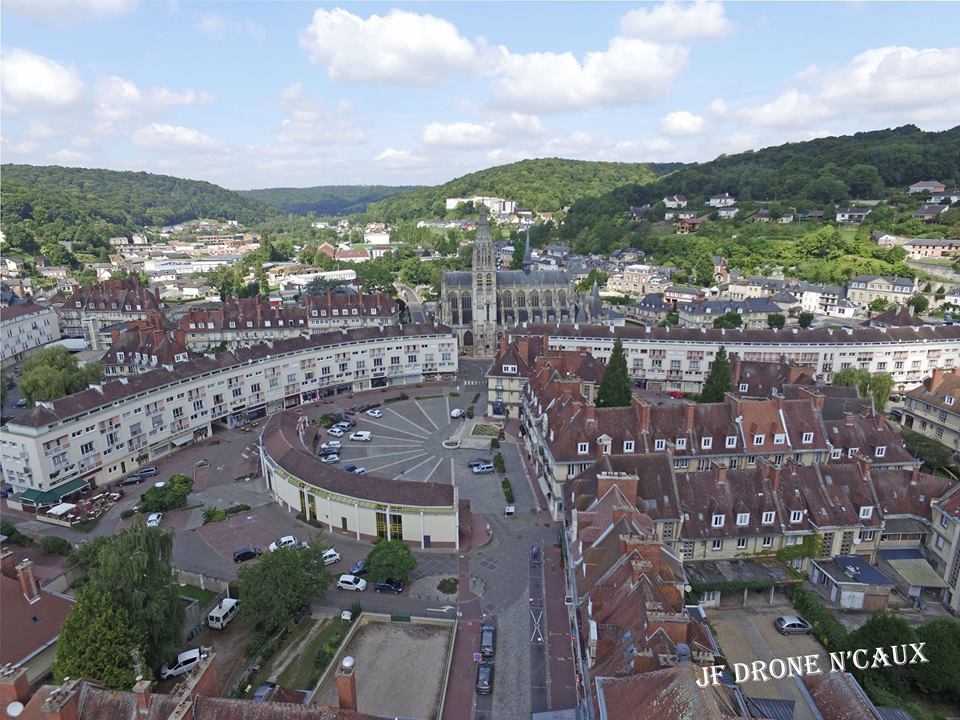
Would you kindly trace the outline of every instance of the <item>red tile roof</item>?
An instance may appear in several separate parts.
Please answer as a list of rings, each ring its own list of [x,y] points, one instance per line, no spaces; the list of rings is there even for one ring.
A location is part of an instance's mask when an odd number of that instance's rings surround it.
[[[63,623],[73,606],[73,600],[41,590],[38,600],[32,603],[28,602],[21,590],[19,581],[0,574],[0,605],[2,609],[0,616],[0,664],[18,663],[56,639],[60,633]]]

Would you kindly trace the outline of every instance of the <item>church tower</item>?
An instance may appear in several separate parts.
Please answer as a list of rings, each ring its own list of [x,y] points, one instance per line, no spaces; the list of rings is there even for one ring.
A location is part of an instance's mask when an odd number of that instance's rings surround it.
[[[473,283],[472,304],[473,326],[473,342],[474,354],[480,356],[489,356],[494,354],[497,346],[497,298],[495,249],[488,222],[488,211],[486,205],[481,203],[479,209],[479,221],[473,249],[472,277]]]

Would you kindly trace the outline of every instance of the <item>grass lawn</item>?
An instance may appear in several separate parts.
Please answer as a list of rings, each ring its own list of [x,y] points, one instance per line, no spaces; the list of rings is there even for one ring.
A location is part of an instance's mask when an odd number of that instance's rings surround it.
[[[475,436],[497,437],[499,433],[499,428],[495,426],[486,424],[478,424],[474,426],[471,434]]]
[[[345,636],[350,627],[338,618],[324,620],[319,631],[300,649],[297,659],[289,664],[279,677],[278,684],[283,687],[306,690],[311,689],[323,672],[323,668],[317,668],[314,662],[318,652],[325,644],[334,642],[338,636]]]
[[[200,608],[205,608],[216,597],[218,593],[213,591],[204,589],[191,585],[185,585],[178,588],[180,595],[192,598],[198,601]]]

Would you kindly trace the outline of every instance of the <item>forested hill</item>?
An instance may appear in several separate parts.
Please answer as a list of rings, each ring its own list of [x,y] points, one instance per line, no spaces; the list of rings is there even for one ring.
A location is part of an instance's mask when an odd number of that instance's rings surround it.
[[[652,183],[637,183],[623,186],[601,196],[581,198],[566,216],[563,234],[570,238],[600,232],[613,219],[626,213],[631,206],[657,203],[666,195],[684,193],[693,207],[700,207],[712,194],[728,192],[743,202],[758,201],[777,202],[800,209],[844,204],[855,198],[876,198],[891,191],[904,191],[907,185],[922,179],[937,179],[952,188],[960,182],[960,126],[941,132],[924,132],[911,124],[896,129],[859,133],[851,136],[831,137],[724,156],[703,164],[689,165]]]
[[[441,185],[421,189],[391,197],[372,204],[367,211],[376,219],[391,221],[429,217],[442,217],[445,212],[444,202],[446,198],[476,195],[489,195],[515,200],[520,206],[537,211],[554,211],[571,204],[581,197],[601,195],[626,184],[652,182],[658,176],[684,166],[680,163],[658,164],[600,162],[547,158],[522,161],[487,169],[466,175]]]
[[[319,216],[339,216],[365,212],[369,204],[388,197],[420,189],[420,186],[348,185],[346,186],[320,186],[301,188],[269,188],[238,191],[241,195],[259,200],[285,212],[299,214],[314,213]]]
[[[3,207],[2,225],[8,247],[34,253],[43,245],[55,244],[59,241],[73,241],[74,251],[101,255],[108,247],[108,237],[138,232],[146,225],[167,225],[198,218],[235,219],[248,226],[278,214],[277,210],[264,203],[210,183],[141,172],[121,172],[108,170],[5,164],[0,169],[0,198]]]

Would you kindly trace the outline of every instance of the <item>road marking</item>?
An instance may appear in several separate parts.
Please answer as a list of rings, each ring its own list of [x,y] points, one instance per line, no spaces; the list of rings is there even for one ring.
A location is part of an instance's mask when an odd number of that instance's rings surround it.
[[[416,437],[423,439],[429,439],[429,435],[421,435],[407,431],[404,431],[387,425],[367,420],[371,424],[383,428],[392,432],[399,432],[399,433]]]
[[[425,410],[416,399],[414,402],[415,404],[433,427],[438,430],[439,428]]]
[[[442,458],[440,458],[431,470],[424,479],[424,482],[428,482],[442,462]]]
[[[421,431],[429,434],[431,432],[426,428],[422,427],[403,415],[395,410],[391,408],[387,408],[390,412],[398,416],[398,417],[412,425]]]
[[[455,463],[454,458],[450,457],[450,481],[451,485],[455,485]]]
[[[421,457],[421,455],[415,455],[414,457],[398,460],[392,463],[381,465],[370,469],[375,472],[389,467],[416,459],[417,457]],[[422,456],[427,457],[426,454]]]
[[[428,462],[432,459],[429,455],[424,460],[409,468],[404,469],[401,473],[393,478],[395,480],[401,479],[405,473],[412,473],[412,471],[424,464]]]
[[[341,460],[349,460],[350,462],[361,461],[365,461],[373,459],[386,458],[394,458],[400,455],[423,454],[425,450],[421,447],[415,449],[389,453],[385,454],[368,455],[355,458],[346,457],[341,455]]]
[[[426,611],[439,612],[447,613],[454,609],[454,606],[445,606],[441,608],[426,608]]]
[[[451,410],[450,407],[449,393],[445,393],[444,395],[446,404],[446,417],[449,418]]]

